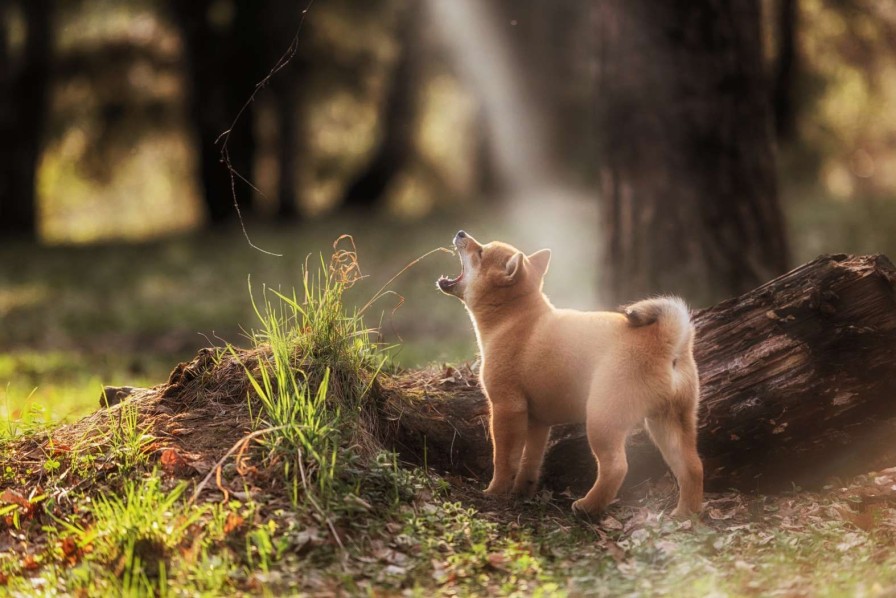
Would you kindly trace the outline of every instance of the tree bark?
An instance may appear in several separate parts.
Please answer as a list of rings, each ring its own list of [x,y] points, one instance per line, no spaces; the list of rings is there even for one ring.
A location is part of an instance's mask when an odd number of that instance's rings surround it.
[[[810,487],[823,485],[831,476],[849,476],[896,464],[896,359],[896,269],[886,257],[834,255],[816,259],[752,291],[693,314],[697,331],[695,353],[701,380],[699,447],[705,468],[707,490],[771,491],[787,489],[796,484]],[[402,455],[444,470],[489,479],[491,450],[487,437],[488,406],[472,373],[451,370],[426,376],[415,372],[384,383],[389,391],[386,409],[393,422],[395,443]],[[592,485],[596,468],[581,426],[555,427],[545,462],[543,480],[549,489],[582,492]],[[629,485],[663,474],[667,469],[644,431],[637,431],[628,443]]]
[[[657,2],[653,0],[601,0],[596,3],[599,47],[596,101],[597,138],[601,148],[598,163],[605,232],[603,291],[611,301],[624,302],[656,292],[674,292],[705,304],[746,291],[787,269],[788,253],[776,186],[769,95],[763,73],[758,0],[701,0],[694,2]]]
[[[0,26],[3,30],[3,47],[0,51],[0,236],[7,237],[11,235],[31,239],[37,238],[36,173],[43,141],[48,101],[52,39],[51,21],[53,6],[53,0],[28,0],[21,3],[26,28],[24,48],[16,66],[8,51],[6,36],[6,18]],[[0,7],[3,13],[9,10],[9,2],[4,2]]]

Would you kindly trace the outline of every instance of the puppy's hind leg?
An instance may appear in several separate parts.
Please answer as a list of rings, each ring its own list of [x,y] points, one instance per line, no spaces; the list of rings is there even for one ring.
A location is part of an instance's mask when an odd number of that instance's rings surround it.
[[[514,494],[529,497],[533,496],[535,492],[550,430],[551,427],[530,421],[527,433],[525,447],[523,453],[519,472],[516,477],[513,488]]]
[[[678,504],[673,513],[674,517],[685,517],[702,511],[703,489],[703,467],[697,451],[696,440],[696,424],[693,416],[683,407],[678,413],[669,413],[647,418],[646,422],[649,433],[658,447],[677,480],[680,492]]]
[[[598,465],[598,477],[590,491],[581,499],[574,502],[572,506],[574,512],[591,515],[596,515],[603,511],[614,499],[624,479],[628,469],[625,444],[629,429],[618,421],[594,420],[590,418],[587,424],[588,439]]]

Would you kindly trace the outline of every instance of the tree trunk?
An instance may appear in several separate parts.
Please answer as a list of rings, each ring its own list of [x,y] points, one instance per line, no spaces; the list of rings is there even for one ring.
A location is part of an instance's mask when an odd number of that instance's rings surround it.
[[[701,378],[699,449],[705,465],[706,488],[772,491],[790,488],[794,484],[819,487],[831,476],[852,476],[896,464],[896,360],[896,269],[886,257],[837,255],[820,258],[750,292],[694,314],[697,331],[695,351]],[[385,383],[390,390],[387,410],[392,416],[397,447],[407,458],[426,459],[428,465],[488,480],[491,450],[487,438],[488,407],[471,372],[450,371],[427,376],[416,372]],[[581,426],[555,427],[544,468],[544,484],[551,489],[584,492],[594,480],[595,466]],[[660,456],[643,431],[638,431],[629,442],[629,485],[666,472]]]
[[[409,164],[415,153],[415,133],[418,120],[421,61],[422,0],[413,0],[402,17],[398,32],[400,48],[396,64],[393,70],[391,85],[386,95],[380,120],[381,134],[367,164],[348,185],[342,199],[342,207],[369,210],[378,206],[392,182]]]
[[[605,232],[604,273],[601,289],[612,301],[623,302],[657,292],[677,292],[703,304],[742,292],[784,271],[789,257],[777,195],[769,98],[763,75],[758,0],[699,0],[695,2],[657,2],[653,0],[600,0],[596,3],[599,47],[596,121],[600,146],[599,175]]]
[[[26,28],[24,48],[18,64],[14,69],[5,37],[7,24],[5,19],[0,25],[4,32],[4,46],[0,51],[0,141],[0,236],[5,237],[12,235],[33,239],[37,237],[36,173],[41,151],[47,110],[52,39],[51,18],[53,7],[53,0],[28,0],[21,3]],[[0,8],[5,13],[10,7],[5,2]]]
[[[256,36],[263,34],[258,31],[257,18],[248,0],[237,2],[234,21],[225,32],[217,31],[209,21],[210,0],[171,0],[169,5],[181,32],[185,48],[185,58],[188,83],[187,90],[190,119],[196,128],[198,163],[198,176],[201,182],[209,222],[214,225],[232,221],[236,216],[233,196],[244,213],[251,208],[252,196],[238,177],[251,181],[255,146],[251,110],[243,114],[230,133],[228,148],[232,168],[239,174],[232,185],[231,174],[222,159],[219,137],[230,128],[245,102],[249,99],[256,81],[262,74],[255,64],[257,53]]]
[[[592,8],[591,3],[578,0],[501,0],[496,2],[501,24],[506,31],[515,56],[517,68],[525,73],[522,86],[528,102],[534,106],[532,113],[543,119],[539,126],[542,132],[543,154],[548,161],[548,170],[564,179],[579,178],[593,169],[593,136],[587,133],[589,125],[593,125],[593,65],[597,40],[590,20]]]
[[[794,90],[797,68],[797,49],[796,45],[798,22],[798,0],[778,0],[776,23],[777,52],[775,57],[774,70],[773,104],[776,135],[780,141],[792,141],[796,128],[796,122]]]
[[[276,219],[282,222],[295,222],[300,216],[299,206],[302,202],[299,194],[302,188],[300,180],[299,160],[307,156],[309,143],[304,91],[312,65],[310,57],[306,55],[304,47],[295,36],[297,27],[302,17],[301,6],[290,0],[269,0],[262,4],[261,16],[266,33],[263,43],[263,58],[269,69],[277,69],[270,81],[270,91],[274,97],[274,104],[278,123],[277,156],[279,170],[277,188],[277,202]],[[302,32],[307,33],[305,23]]]
[[[277,220],[283,222],[291,222],[298,219],[298,200],[297,193],[298,179],[296,171],[299,139],[297,130],[299,121],[296,117],[298,95],[296,86],[294,81],[289,80],[274,86],[277,115],[279,120],[278,159],[279,170],[278,177]]]
[[[478,201],[494,205],[496,198],[500,198],[506,191],[507,185],[501,181],[493,156],[494,152],[493,142],[489,130],[488,119],[485,113],[485,109],[482,105],[476,112],[475,123],[475,133],[476,137],[475,148],[476,179],[476,190],[481,197]]]

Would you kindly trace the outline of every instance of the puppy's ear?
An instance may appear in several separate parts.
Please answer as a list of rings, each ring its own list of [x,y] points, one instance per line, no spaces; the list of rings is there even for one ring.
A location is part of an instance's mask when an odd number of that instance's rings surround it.
[[[505,268],[505,274],[506,282],[509,284],[516,282],[522,272],[524,254],[521,252],[517,252],[507,261]]]
[[[528,256],[528,259],[538,274],[543,277],[547,271],[551,256],[551,249],[542,249]]]

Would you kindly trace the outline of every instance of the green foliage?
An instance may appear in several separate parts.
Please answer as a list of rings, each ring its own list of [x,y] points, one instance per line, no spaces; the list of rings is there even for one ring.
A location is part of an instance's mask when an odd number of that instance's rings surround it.
[[[7,395],[6,403],[0,413],[0,442],[9,440],[19,435],[42,429],[47,427],[47,420],[46,409],[36,404],[31,404],[25,413],[15,412],[10,409]],[[33,390],[29,398],[34,394]]]
[[[191,595],[216,596],[234,595],[236,583],[251,573],[258,560],[250,559],[248,569],[241,568],[240,560],[230,548],[233,535],[255,516],[256,505],[233,502],[210,505],[194,505],[183,499],[187,484],[182,482],[168,489],[157,471],[147,477],[125,482],[122,493],[82,498],[85,507],[79,516],[70,518],[51,517],[52,525],[43,525],[46,552],[36,554],[32,561],[42,566],[36,576],[29,576],[14,567],[16,561],[0,558],[0,580],[4,580],[11,594],[30,594],[36,590],[69,594],[143,596]]]
[[[366,428],[373,420],[364,421],[365,401],[385,358],[358,310],[348,312],[343,300],[344,293],[361,277],[354,251],[337,250],[328,265],[322,256],[315,273],[304,267],[302,297],[294,291],[289,295],[267,288],[262,289],[262,303],[257,302],[250,285],[250,294],[261,328],[252,332],[256,364],[243,363],[251,385],[257,401],[261,407],[255,429],[265,432],[261,438],[271,461],[282,460],[284,474],[291,489],[293,505],[305,504],[323,512],[333,497],[341,469],[351,458],[351,448],[371,443]],[[230,346],[231,355],[241,360],[237,350]]]

